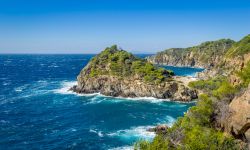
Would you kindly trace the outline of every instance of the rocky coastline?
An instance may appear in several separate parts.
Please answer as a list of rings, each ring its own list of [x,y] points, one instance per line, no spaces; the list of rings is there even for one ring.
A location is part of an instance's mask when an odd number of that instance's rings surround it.
[[[168,49],[164,51],[159,52],[155,55],[146,58],[148,61],[154,64],[165,65],[173,66],[186,67],[192,67],[209,69],[213,67],[220,62],[223,57],[225,54],[227,52],[234,42],[233,40],[227,39],[220,39],[222,40],[204,42],[199,45],[191,47],[185,48],[174,48]]]
[[[77,78],[77,85],[71,88],[72,91],[79,93],[99,93],[107,96],[120,97],[132,97],[130,98],[139,97],[152,97],[162,99],[177,101],[188,102],[193,100],[197,98],[197,91],[189,88],[180,80],[176,80],[173,75],[167,71],[157,68],[150,63],[146,62],[142,59],[136,58],[126,52],[119,50],[116,48],[108,48],[94,58],[89,63],[80,73]],[[111,57],[116,56],[120,57],[118,53],[124,53],[130,56],[118,63],[125,63],[129,61],[131,63],[126,65],[129,70],[133,70],[126,76],[122,75],[117,75],[117,73],[113,73],[112,67],[110,66],[113,62]],[[147,70],[147,68],[141,68],[145,66],[149,66],[150,74],[155,74],[158,76],[145,76],[144,72],[140,72],[142,69]],[[134,69],[135,63],[136,63],[146,63]],[[97,75],[91,76],[92,71],[99,72]],[[105,59],[110,59],[110,61],[104,62],[99,61]],[[123,74],[125,73],[119,70],[118,74]],[[103,53],[108,53],[104,57]],[[99,71],[95,69],[100,68]],[[101,72],[106,72],[104,73],[100,73]],[[101,64],[97,64],[97,62]]]

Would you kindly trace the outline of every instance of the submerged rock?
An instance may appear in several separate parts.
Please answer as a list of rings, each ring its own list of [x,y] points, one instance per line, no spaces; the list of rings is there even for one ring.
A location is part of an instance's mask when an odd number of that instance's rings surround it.
[[[73,87],[70,89],[78,93],[100,93],[104,95],[118,97],[152,97],[161,99],[183,101],[190,101],[197,98],[197,94],[195,90],[191,90],[180,81],[176,81],[173,77],[173,72],[160,68],[156,67],[150,63],[143,59],[137,58],[131,54],[123,50],[120,50],[115,46],[108,48],[93,58],[88,64],[80,73],[77,78],[78,85]]]
[[[170,128],[166,125],[162,124],[163,125],[157,125],[156,127],[147,129],[147,131],[151,132],[155,132],[157,134],[165,134],[166,133],[168,128]]]

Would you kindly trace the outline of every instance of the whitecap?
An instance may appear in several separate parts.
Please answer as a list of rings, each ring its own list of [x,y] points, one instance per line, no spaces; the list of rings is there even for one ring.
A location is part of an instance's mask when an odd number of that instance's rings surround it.
[[[170,127],[174,126],[173,125],[176,121],[176,119],[171,116],[166,116],[165,120],[167,121],[167,125]]]
[[[9,82],[3,82],[3,84],[1,85],[6,86],[12,84]]]
[[[55,68],[60,67],[55,63],[53,63],[49,66],[47,67],[51,68]]]
[[[69,90],[70,88],[77,84],[77,82],[75,81],[64,81],[62,82],[61,83],[61,87],[58,89],[52,90],[55,92],[53,93],[62,94],[77,94],[75,93],[74,92]]]
[[[25,89],[27,88],[28,84],[27,84],[20,86],[13,89],[17,92],[21,92]]]
[[[103,131],[98,131],[94,129],[90,129],[89,132],[94,133],[96,133],[99,137],[103,137],[104,136],[102,132]]]
[[[47,83],[47,81],[45,80],[39,80],[36,82],[41,83]]]
[[[123,140],[131,140],[138,139],[151,140],[155,137],[155,133],[154,132],[150,132],[146,130],[155,126],[139,126],[137,127],[132,127],[129,129],[120,130],[106,134],[111,137],[117,137]]]
[[[126,100],[141,101],[145,101],[153,103],[160,103],[168,101],[170,101],[170,99],[160,99],[152,97],[114,97],[114,98],[122,100]]]
[[[118,147],[107,149],[110,150],[133,150],[135,148],[132,146],[120,146],[122,147]]]
[[[93,98],[87,100],[91,100],[85,104],[96,104],[100,103],[105,100],[107,99],[100,96],[96,95],[98,96],[94,96]]]
[[[161,99],[153,97],[118,97],[108,96],[98,93],[77,93],[70,90],[69,89],[76,85],[77,85],[77,81],[62,81],[60,84],[60,88],[53,90],[54,93],[59,94],[73,94],[77,96],[81,96],[88,97],[96,96],[90,100],[92,101],[86,104],[94,104],[99,103],[103,101],[103,99],[101,100],[99,99],[104,98],[108,98],[104,100],[107,100],[114,103],[128,101],[144,101],[152,103],[158,103],[167,102],[171,102],[171,100],[169,99]],[[191,103],[189,102],[174,101],[172,102],[181,103]]]

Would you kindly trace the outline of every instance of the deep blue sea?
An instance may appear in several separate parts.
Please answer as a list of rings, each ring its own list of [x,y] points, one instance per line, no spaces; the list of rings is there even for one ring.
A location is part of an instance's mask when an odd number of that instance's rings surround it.
[[[89,95],[78,95],[67,91],[72,85],[76,84],[76,77],[80,71],[94,55],[0,55],[0,84],[1,88],[0,93],[0,150],[17,149],[82,149],[86,150],[91,149],[129,149],[136,140],[142,139],[151,140],[155,135],[145,129],[155,125],[165,123],[171,126],[178,116],[182,116],[193,103],[161,102],[163,101],[151,98],[142,98],[132,99],[105,97],[97,94]],[[193,68],[187,68],[180,70],[180,68],[170,67],[174,70],[177,69],[176,75],[192,75],[198,70]]]

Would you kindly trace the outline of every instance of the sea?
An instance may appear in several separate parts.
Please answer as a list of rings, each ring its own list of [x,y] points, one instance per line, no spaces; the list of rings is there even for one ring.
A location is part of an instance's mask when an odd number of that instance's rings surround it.
[[[0,150],[20,150],[35,149],[50,150],[54,149],[105,150],[119,150],[132,149],[135,142],[139,140],[152,140],[156,134],[147,131],[148,128],[161,124],[165,124],[172,126],[178,117],[183,116],[190,106],[196,105],[194,103],[186,103],[166,101],[149,97],[135,98],[117,98],[104,96],[97,93],[93,94],[76,94],[67,90],[76,84],[76,78],[80,71],[89,61],[95,55],[91,54],[60,55],[30,54],[25,55],[19,54],[1,54],[0,59]],[[192,76],[203,70],[195,68],[164,66],[165,68],[173,70],[177,75],[184,76]],[[148,55],[136,55],[139,57],[144,57]]]

